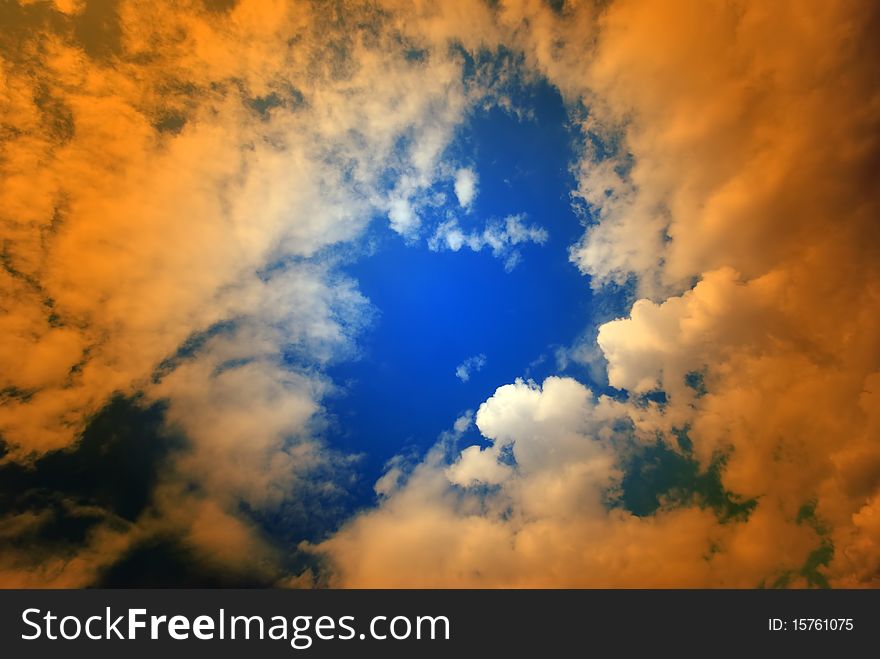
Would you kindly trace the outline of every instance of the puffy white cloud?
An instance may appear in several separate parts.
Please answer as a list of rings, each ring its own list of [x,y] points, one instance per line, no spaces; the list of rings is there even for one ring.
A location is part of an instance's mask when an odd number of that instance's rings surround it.
[[[410,235],[418,228],[420,221],[409,201],[405,199],[392,199],[389,205],[389,212],[388,212],[391,228],[402,235]]]
[[[460,168],[455,172],[454,187],[455,194],[460,206],[465,209],[469,209],[476,197],[477,193],[477,175],[472,169],[466,168]]]
[[[484,484],[495,485],[502,483],[510,477],[514,470],[510,466],[500,463],[497,455],[494,451],[487,449],[482,449],[478,446],[470,446],[462,451],[457,461],[446,470],[446,475],[451,483],[465,487]]]
[[[751,525],[719,524],[713,512],[697,508],[661,509],[654,515],[638,518],[618,508],[607,509],[606,498],[619,482],[618,445],[626,439],[616,428],[625,420],[625,410],[605,398],[595,399],[588,389],[570,378],[550,378],[540,386],[521,381],[500,388],[477,412],[477,424],[485,438],[493,442],[487,449],[472,445],[456,454],[444,438],[379,506],[356,517],[325,543],[307,548],[331,558],[335,567],[332,584],[359,587],[587,586],[622,587],[705,585],[750,586],[769,575],[778,575],[799,567],[816,543],[816,533],[770,510],[755,512]],[[770,547],[762,538],[789,525],[794,528]]]

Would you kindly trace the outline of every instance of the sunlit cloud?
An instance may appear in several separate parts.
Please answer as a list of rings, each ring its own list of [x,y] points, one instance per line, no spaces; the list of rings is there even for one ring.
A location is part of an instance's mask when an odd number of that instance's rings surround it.
[[[0,512],[0,585],[74,587],[116,582],[144,548],[172,545],[196,583],[224,574],[261,585],[408,586],[876,586],[880,569],[880,198],[877,9],[874,3],[751,2],[465,2],[317,2],[145,3],[86,1],[5,4],[0,37],[0,465],[12,504]],[[390,386],[396,404],[370,413],[415,417],[417,396],[430,398],[447,421],[430,436],[373,437],[364,448],[332,440],[352,431],[345,409],[353,388],[341,367],[372,358],[367,339],[389,330],[367,286],[371,269],[396,248],[447,269],[483,263],[530,301],[530,321],[555,328],[540,302],[563,295],[561,286],[537,287],[533,267],[582,277],[584,293],[561,300],[580,327],[531,355],[520,351],[522,320],[504,309],[486,322],[503,330],[496,338],[403,332],[388,339],[402,355],[435,354],[444,375]],[[573,159],[555,170],[525,159],[511,167],[522,178],[500,180],[490,150],[521,146],[502,133],[474,147],[476,118],[500,116],[545,130],[539,88],[553,90]],[[525,200],[546,195],[539,173],[572,183],[558,199],[572,216],[567,234],[554,214],[492,206],[509,194]],[[383,470],[368,497],[346,508],[370,460]],[[401,297],[423,280],[389,260]],[[676,486],[663,489],[650,478],[660,468]],[[136,475],[122,487],[110,462]]]

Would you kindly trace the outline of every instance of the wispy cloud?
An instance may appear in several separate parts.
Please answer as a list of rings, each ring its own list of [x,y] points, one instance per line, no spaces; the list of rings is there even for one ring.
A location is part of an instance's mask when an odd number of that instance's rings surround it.
[[[479,354],[466,359],[456,367],[455,374],[457,378],[463,382],[469,381],[471,374],[480,371],[486,363],[486,358],[484,354]]]
[[[456,252],[465,246],[476,253],[487,247],[496,258],[503,259],[505,270],[509,272],[517,266],[522,257],[518,246],[530,243],[542,245],[548,240],[549,234],[545,229],[537,225],[527,225],[523,215],[511,215],[500,221],[490,222],[482,231],[466,232],[455,218],[447,220],[440,224],[428,241],[429,248],[434,251],[449,250]]]

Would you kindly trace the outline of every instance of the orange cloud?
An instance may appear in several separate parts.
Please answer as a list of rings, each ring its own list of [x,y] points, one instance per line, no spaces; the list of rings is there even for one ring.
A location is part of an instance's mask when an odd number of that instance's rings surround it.
[[[382,480],[382,502],[313,550],[329,557],[336,585],[708,586],[805,585],[804,565],[821,551],[820,576],[834,585],[876,586],[880,567],[880,416],[880,273],[878,11],[873,3],[746,2],[567,2],[559,12],[539,0],[431,3],[347,3],[330,12],[310,2],[251,2],[214,12],[199,4],[118,2],[97,16],[94,3],[31,4],[10,9],[16,28],[0,36],[0,226],[3,232],[0,277],[0,428],[8,460],[28,463],[47,451],[73,445],[86,422],[116,391],[167,400],[169,429],[185,431],[193,449],[170,467],[147,516],[130,526],[103,522],[75,557],[33,559],[11,550],[0,556],[3,584],[84,585],[144,534],[173,527],[209,559],[232,566],[246,552],[272,558],[251,527],[235,515],[235,502],[274,506],[315,471],[349,462],[325,448],[313,426],[329,384],[319,367],[353,351],[353,335],[368,317],[368,303],[319,256],[323,248],[357,239],[372,216],[383,215],[409,241],[418,235],[425,192],[435,179],[454,174],[441,160],[455,127],[476,103],[508,101],[461,80],[461,61],[450,47],[520,50],[528,67],[588,109],[582,127],[618,150],[601,162],[587,149],[577,164],[578,194],[596,215],[570,257],[596,287],[634,281],[639,299],[628,314],[597,329],[611,384],[634,394],[627,402],[602,398],[566,377],[500,387],[476,416],[491,448],[458,452],[442,442],[410,474]],[[618,486],[631,441],[669,439],[684,426],[703,467],[723,456],[722,485],[758,503],[747,519],[725,521],[697,506],[665,506],[645,518],[606,508],[602,494]],[[41,523],[38,515],[4,517],[0,533],[14,535]],[[314,357],[308,365],[288,367],[281,357],[291,343]],[[636,404],[635,395],[658,387],[668,393],[665,406]],[[266,277],[265,266],[304,258],[312,261]],[[193,335],[204,339],[193,355],[177,351]],[[684,382],[695,371],[704,379],[705,396]],[[409,47],[427,49],[425,58],[406,58]],[[183,496],[192,481],[200,494]]]
[[[442,173],[441,154],[471,99],[460,78],[460,60],[446,49],[420,61],[405,57],[409,38],[398,24],[368,3],[354,3],[334,13],[310,2],[240,2],[215,12],[201,3],[58,3],[8,7],[14,30],[3,36],[0,66],[2,137],[0,220],[2,231],[0,383],[0,428],[6,460],[29,464],[46,452],[73,446],[86,423],[117,392],[168,400],[168,433],[183,431],[193,446],[171,468],[155,497],[153,514],[187,528],[201,517],[175,514],[167,506],[222,511],[232,521],[241,500],[272,507],[309,483],[310,471],[347,465],[351,460],[327,450],[312,429],[330,384],[321,374],[322,365],[354,351],[353,337],[369,318],[368,301],[319,254],[323,248],[356,239],[374,215],[387,214],[396,202],[408,203],[417,213],[423,192]],[[46,583],[81,584],[120,552],[84,552],[83,558],[93,569],[42,577]],[[194,530],[188,536],[214,557],[225,535]],[[173,500],[180,483],[196,484],[208,503]],[[284,364],[284,351],[294,349],[309,357],[303,365]],[[190,337],[200,337],[199,348],[181,356],[178,351]],[[12,552],[2,563],[27,566],[27,557]],[[384,187],[384,175],[399,181],[390,194]],[[415,136],[409,148],[397,148],[405,136]],[[37,567],[25,582],[39,582]]]
[[[598,217],[570,254],[597,288],[634,279],[640,299],[627,317],[600,326],[597,335],[611,384],[635,394],[661,388],[668,394],[665,406],[605,401],[586,414],[598,427],[581,438],[621,452],[612,418],[628,418],[635,438],[652,443],[659,434],[676,451],[675,430],[685,428],[704,467],[724,455],[721,479],[728,490],[758,501],[748,520],[722,522],[698,508],[663,510],[645,519],[614,512],[570,514],[554,504],[559,483],[584,485],[589,479],[560,465],[547,483],[524,471],[508,477],[486,453],[468,449],[450,461],[432,453],[399,490],[318,548],[337,562],[339,584],[724,586],[801,585],[826,577],[832,585],[875,586],[878,580],[876,505],[880,484],[875,391],[880,367],[880,261],[877,218],[880,213],[880,167],[877,24],[880,13],[872,3],[819,3],[808,12],[797,2],[656,2],[619,0],[596,14],[583,3],[567,3],[559,15],[540,3],[508,2],[499,10],[531,61],[575,103],[582,99],[590,110],[583,127],[619,149],[598,163],[589,149],[579,164],[580,195]],[[597,497],[582,491],[575,499],[585,510],[596,511]],[[535,451],[553,452],[552,433],[540,433]],[[685,382],[690,373],[699,373],[707,390],[704,396]],[[804,574],[809,556],[819,561],[819,576]],[[481,475],[488,492],[467,490]],[[408,577],[398,577],[387,554]],[[522,401],[510,407],[528,413]]]

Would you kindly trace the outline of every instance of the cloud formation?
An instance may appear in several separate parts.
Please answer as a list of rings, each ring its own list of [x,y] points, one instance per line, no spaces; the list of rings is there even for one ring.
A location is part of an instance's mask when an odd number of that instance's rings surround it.
[[[876,519],[880,494],[880,454],[877,443],[880,293],[877,216],[880,163],[876,26],[880,17],[872,3],[823,4],[806,16],[798,3],[657,3],[617,0],[597,14],[585,4],[567,3],[559,13],[532,3],[504,3],[499,20],[514,29],[528,60],[561,89],[570,102],[587,104],[583,129],[592,136],[577,167],[580,197],[594,218],[570,256],[596,287],[633,285],[639,298],[627,316],[598,327],[598,345],[607,362],[609,382],[627,396],[623,401],[601,397],[594,402],[577,383],[503,386],[481,409],[476,423],[492,448],[437,446],[397,491],[319,548],[337,563],[339,585],[536,585],[713,586],[802,585],[877,586],[880,570]],[[650,514],[635,515],[602,503],[597,487],[613,498],[629,453],[659,440],[667,450],[693,457],[703,470],[717,470],[724,490],[755,506],[732,520],[701,503],[669,501]],[[559,445],[556,432],[540,424],[545,417],[566,419],[569,441]],[[488,412],[502,403],[514,431],[499,431]],[[520,455],[533,451],[546,457],[545,472],[520,465]],[[599,444],[602,468],[577,454]]]
[[[618,450],[627,443],[626,409],[605,397],[595,398],[586,387],[569,378],[552,378],[541,385],[520,381],[502,387],[477,410],[476,426],[492,444],[489,448],[467,447],[450,462],[455,448],[442,440],[377,509],[363,514],[316,549],[333,557],[336,565],[335,584],[357,587],[474,587],[539,587],[543,586],[628,587],[700,586],[713,581],[730,586],[747,586],[780,568],[800,566],[815,542],[815,532],[809,527],[773,546],[756,547],[754,543],[784,520],[769,510],[754,514],[752,525],[720,525],[713,511],[697,507],[664,509],[649,517],[638,517],[619,508],[608,509],[606,496],[620,481]],[[706,548],[712,543],[720,549],[707,557]]]
[[[465,209],[470,208],[477,194],[477,178],[476,174],[472,169],[466,168],[460,168],[455,172],[454,187],[454,191],[460,206]]]
[[[224,534],[196,532],[226,524],[248,534],[249,521],[237,519],[242,502],[258,509],[301,497],[300,487],[333,490],[334,471],[351,463],[324,446],[320,436],[322,398],[334,387],[321,372],[325,364],[353,354],[357,334],[372,314],[355,283],[337,274],[328,247],[356,239],[374,216],[386,214],[394,230],[408,234],[418,227],[413,209],[439,172],[442,153],[470,101],[455,53],[434,51],[426,58],[407,57],[414,44],[395,19],[367,3],[348,3],[330,11],[312,2],[238,2],[216,12],[200,3],[143,5],[124,1],[101,8],[93,3],[11,5],[2,45],[3,184],[0,199],[2,227],[0,421],[4,462],[32,463],[47,452],[73,448],[89,420],[116,394],[144,393],[149,400],[168,400],[166,433],[183,433],[192,446],[170,466],[154,497],[154,510],[133,527],[98,529],[79,560],[65,559],[51,576],[13,551],[2,559],[26,583],[84,584],[150,526],[179,527],[210,556],[223,556]]]
[[[354,458],[330,450],[322,440],[322,400],[335,388],[324,367],[357,352],[356,338],[373,313],[354,281],[340,275],[335,247],[356,241],[374,217],[417,245],[436,181],[453,179],[458,206],[470,212],[477,193],[477,175],[442,160],[468,109],[498,100],[479,72],[467,81],[464,58],[504,49],[521,55],[524,69],[558,87],[586,139],[575,167],[574,202],[584,210],[585,232],[569,255],[597,292],[631,286],[638,298],[626,315],[585,332],[597,342],[570,352],[604,358],[614,396],[598,395],[568,376],[503,384],[480,406],[474,421],[485,442],[464,447],[471,416],[465,414],[422,460],[394,459],[376,488],[381,500],[323,542],[302,547],[326,559],[329,583],[342,586],[876,586],[880,577],[880,203],[880,100],[878,80],[880,10],[868,0],[810,6],[792,1],[562,3],[561,8],[537,1],[410,3],[237,2],[223,9],[121,1],[100,10],[95,3],[7,3],[0,49],[2,141],[0,204],[0,397],[1,464],[27,470],[83,447],[83,429],[119,394],[166,406],[160,435],[185,437],[135,513],[60,496],[45,507],[8,511],[0,520],[2,538],[38,538],[59,514],[92,523],[81,544],[39,554],[10,542],[0,552],[2,584],[85,586],[146,539],[173,535],[202,560],[231,571],[255,558],[266,580],[278,578],[285,551],[262,537],[254,516],[341,492]],[[716,479],[736,515],[705,497],[665,491],[653,510],[638,511],[625,503],[634,463],[656,446]],[[450,215],[427,237],[430,250],[488,249],[511,270],[526,243],[545,244],[547,231],[515,215],[474,230]]]
[[[515,268],[523,257],[517,247],[529,243],[543,245],[549,238],[548,231],[537,225],[526,225],[522,215],[507,216],[503,221],[490,221],[482,231],[469,232],[462,229],[457,219],[451,218],[439,224],[428,241],[428,247],[433,251],[449,250],[455,252],[465,247],[476,253],[487,247],[494,257],[504,260],[504,269],[509,272]]]
[[[466,359],[456,367],[455,374],[457,378],[463,382],[469,381],[471,374],[482,369],[486,362],[486,358],[484,354],[479,354]]]

